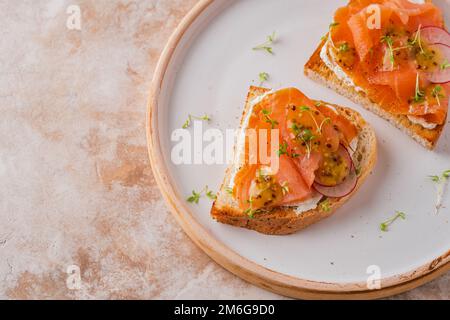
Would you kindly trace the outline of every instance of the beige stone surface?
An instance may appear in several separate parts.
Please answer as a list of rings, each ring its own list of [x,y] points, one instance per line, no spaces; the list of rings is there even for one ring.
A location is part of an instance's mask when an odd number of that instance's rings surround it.
[[[146,100],[151,77],[164,44],[177,24],[197,0],[28,0],[18,1],[0,0],[1,45],[0,56],[0,160],[0,298],[27,299],[81,299],[85,298],[104,299],[119,298],[155,299],[190,298],[263,299],[280,297],[248,284],[216,265],[188,239],[169,212],[155,183],[147,157],[145,130]],[[397,298],[450,299],[450,274]],[[66,28],[67,7],[78,4],[82,12],[81,31]],[[78,265],[81,271],[81,287],[74,291],[67,287],[67,267]]]

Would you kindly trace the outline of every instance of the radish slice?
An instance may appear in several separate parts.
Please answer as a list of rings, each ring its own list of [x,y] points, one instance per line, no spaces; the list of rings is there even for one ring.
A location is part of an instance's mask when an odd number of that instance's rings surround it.
[[[350,173],[346,179],[341,184],[331,187],[323,186],[319,184],[315,183],[313,185],[314,189],[318,192],[324,196],[334,198],[341,198],[347,196],[355,190],[357,184],[358,178],[356,171],[353,165]]]
[[[343,161],[345,161],[346,165],[346,169],[348,170],[348,172],[344,174],[348,175],[349,174],[353,166],[353,162],[351,157],[348,151],[344,146],[340,145],[340,146],[337,152],[338,152],[339,156],[341,156]],[[320,174],[316,170],[315,176],[315,180],[314,182],[319,185],[325,187],[333,187],[337,185],[337,183],[336,182],[330,183],[330,181],[326,181],[322,178],[321,180]]]
[[[433,83],[444,84],[450,81],[450,67],[443,68],[444,64],[450,63],[450,46],[443,44],[434,44],[429,47],[432,48],[441,53],[442,56],[438,64],[438,67],[432,72],[427,73],[427,78]]]
[[[440,43],[445,45],[450,46],[450,34],[444,29],[437,27],[433,26],[429,26],[421,29],[421,38],[430,44]]]
[[[325,186],[320,184],[316,182],[313,184],[313,188],[318,192],[324,196],[334,198],[341,198],[347,196],[355,190],[358,180],[358,175],[355,166],[351,157],[348,151],[345,147],[341,145],[341,149],[348,155],[348,158],[351,163],[351,169],[349,174],[342,183],[335,186]]]

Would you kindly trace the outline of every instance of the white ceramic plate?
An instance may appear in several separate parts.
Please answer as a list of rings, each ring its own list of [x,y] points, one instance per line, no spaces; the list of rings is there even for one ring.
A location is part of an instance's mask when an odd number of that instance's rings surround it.
[[[383,288],[394,286],[414,280],[441,267],[448,267],[450,243],[450,193],[445,198],[444,207],[437,216],[434,212],[436,189],[428,177],[450,168],[450,128],[446,129],[435,151],[428,151],[383,120],[330,90],[316,84],[303,75],[303,66],[315,49],[332,20],[333,12],[347,1],[285,0],[202,1],[182,23],[163,54],[155,77],[150,107],[149,140],[151,158],[155,173],[163,191],[188,234],[217,261],[246,279],[291,296],[305,297],[308,290],[320,292],[344,292],[365,291],[369,266],[375,265],[380,268]],[[174,165],[171,160],[171,150],[175,143],[171,141],[171,132],[180,128],[189,114],[211,114],[213,121],[206,127],[224,130],[238,127],[248,87],[258,83],[258,73],[269,72],[271,79],[265,84],[275,89],[292,86],[299,88],[309,97],[351,107],[360,112],[375,128],[379,143],[378,163],[373,174],[354,197],[332,217],[291,236],[269,236],[217,223],[210,218],[211,202],[203,198],[198,205],[187,205],[185,199],[193,189],[200,190],[206,185],[218,191],[227,165]],[[262,42],[275,30],[279,39],[274,46],[275,55],[253,51],[252,47]],[[386,234],[379,230],[380,223],[393,215],[397,209],[407,213],[406,221],[397,221]],[[291,284],[293,288],[281,290],[274,282],[283,286]]]

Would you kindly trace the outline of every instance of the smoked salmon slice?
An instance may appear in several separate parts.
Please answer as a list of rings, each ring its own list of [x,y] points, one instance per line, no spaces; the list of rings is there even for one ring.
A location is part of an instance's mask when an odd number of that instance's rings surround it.
[[[408,65],[408,66],[391,71],[380,71],[375,73],[368,76],[369,83],[379,85],[389,86],[393,91],[396,97],[403,101],[407,102],[413,95],[415,89],[417,72],[416,68],[412,65]]]
[[[251,146],[250,138],[246,138],[244,161],[234,179],[233,194],[238,201],[240,208],[246,211],[252,212],[261,208],[269,208],[275,206],[291,205],[309,199],[315,192],[312,187],[315,180],[315,173],[322,163],[324,151],[329,154],[337,151],[342,143],[346,145],[356,137],[357,130],[352,123],[328,108],[322,107],[320,103],[315,103],[294,87],[266,94],[263,99],[254,105],[246,129],[256,131],[253,135],[253,143],[257,142],[257,148]],[[266,148],[267,158],[278,162],[277,171],[273,171],[272,163],[265,163],[261,157],[261,148]],[[264,130],[278,133],[276,135],[266,134],[263,141],[260,133]],[[257,150],[257,156],[248,155],[253,150]],[[279,145],[279,150],[273,150],[273,145]],[[273,139],[278,139],[277,144]]]
[[[337,62],[353,80],[355,84],[364,89],[368,97],[386,110],[393,114],[417,116],[440,126],[445,121],[448,109],[448,96],[450,92],[448,86],[443,86],[442,97],[438,102],[433,96],[423,94],[431,84],[426,81],[428,73],[443,67],[448,68],[448,61],[445,56],[438,59],[432,43],[427,43],[421,37],[421,28],[428,26],[443,28],[444,23],[442,12],[433,3],[414,3],[407,0],[351,0],[348,5],[337,10],[334,17],[334,22],[330,27],[330,50],[338,57]],[[349,67],[341,61],[349,61],[345,58],[353,53],[353,49],[357,56]],[[369,25],[372,17],[379,14],[380,25],[376,27]]]

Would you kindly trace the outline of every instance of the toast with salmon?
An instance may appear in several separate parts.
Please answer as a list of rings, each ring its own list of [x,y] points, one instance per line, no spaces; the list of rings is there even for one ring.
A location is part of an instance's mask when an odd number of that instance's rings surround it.
[[[319,83],[326,86],[387,120],[428,149],[434,148],[446,124],[450,91],[450,34],[445,30],[442,12],[431,1],[421,4],[412,3],[406,0],[351,0],[348,5],[337,10],[328,32],[305,66],[304,71],[306,76]],[[378,14],[379,26],[371,25]]]
[[[263,129],[278,129],[281,141],[278,153],[279,161],[278,173],[270,173],[267,168],[259,164],[249,164],[245,154],[248,150],[246,143],[237,142],[235,146],[235,159],[226,172],[224,181],[211,210],[211,216],[218,222],[244,228],[271,235],[284,235],[294,233],[333,214],[340,207],[356,192],[373,170],[376,160],[377,148],[376,137],[373,129],[356,111],[343,107],[309,99],[299,91],[292,88],[273,91],[258,87],[251,87],[248,94],[241,122],[238,139],[242,139],[243,131],[250,128]]]

